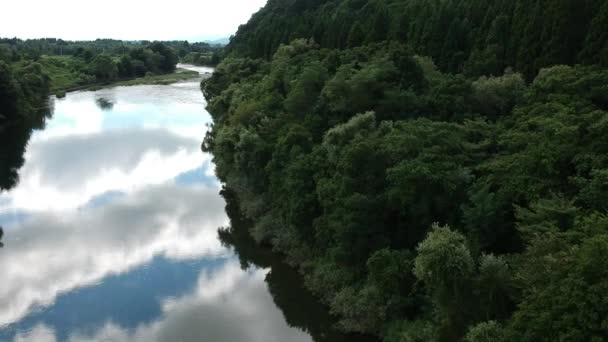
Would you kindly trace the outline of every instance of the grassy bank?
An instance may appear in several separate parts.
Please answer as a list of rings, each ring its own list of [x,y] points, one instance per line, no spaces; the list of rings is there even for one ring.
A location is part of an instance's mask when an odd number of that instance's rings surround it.
[[[144,85],[148,84],[157,85],[164,85],[190,79],[196,77],[200,74],[195,71],[183,69],[179,69],[174,73],[168,74],[154,75],[138,78],[116,82],[108,85],[113,86],[121,86]]]
[[[151,84],[155,85],[164,84],[169,84],[193,78],[198,76],[198,72],[184,69],[177,69],[176,72],[167,74],[149,74],[143,77],[131,78],[121,78],[113,80],[109,82],[100,82],[95,77],[90,74],[89,66],[81,59],[68,56],[43,56],[37,61],[41,65],[44,73],[49,76],[51,87],[51,92],[59,97],[64,96],[67,92],[87,89],[92,90],[112,86],[125,86]]]
[[[42,56],[37,62],[42,66],[43,72],[49,76],[51,84],[51,92],[56,93],[65,92],[77,88],[93,84],[97,81],[94,76],[89,74],[87,64],[81,59],[68,56]]]

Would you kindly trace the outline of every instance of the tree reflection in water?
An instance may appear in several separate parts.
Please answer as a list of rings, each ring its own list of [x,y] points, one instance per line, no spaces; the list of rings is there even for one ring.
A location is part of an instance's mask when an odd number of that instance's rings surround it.
[[[17,184],[19,178],[18,172],[24,163],[24,155],[33,130],[38,129],[43,129],[46,123],[46,119],[52,116],[53,110],[53,102],[49,100],[34,110],[34,114],[30,116],[17,116],[11,119],[0,116],[0,191],[5,190],[9,190]]]
[[[103,97],[100,97],[95,100],[95,101],[98,107],[103,110],[109,110],[113,109],[115,102],[114,100]]]
[[[226,212],[230,218],[231,226],[218,229],[218,235],[223,245],[234,249],[238,256],[242,269],[247,269],[251,267],[257,267],[271,269],[265,279],[275,303],[281,310],[288,325],[302,330],[310,334],[315,342],[370,342],[378,340],[370,336],[356,335],[352,334],[344,335],[334,328],[336,318],[329,314],[329,308],[319,302],[308,290],[304,288],[302,276],[294,269],[282,261],[281,256],[273,252],[268,248],[261,247],[255,243],[248,230],[250,223],[240,213],[236,197],[228,190],[224,189],[220,192],[226,201]]]
[[[19,172],[25,161],[24,157],[28,143],[34,130],[45,128],[46,120],[53,115],[54,104],[52,100],[44,98],[39,102],[35,103],[31,111],[26,114],[18,112],[3,113],[7,115],[0,115],[0,192],[11,189],[16,186],[19,180]],[[0,248],[4,247],[2,240],[4,232],[3,227],[0,225]]]

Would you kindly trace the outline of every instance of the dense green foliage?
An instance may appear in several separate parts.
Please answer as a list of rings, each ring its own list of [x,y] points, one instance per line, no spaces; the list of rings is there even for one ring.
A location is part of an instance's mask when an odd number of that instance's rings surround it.
[[[131,49],[125,54],[112,56],[104,53],[96,55],[90,54],[88,50],[78,50],[74,57],[65,58],[56,56],[52,57],[46,57],[45,60],[54,61],[60,70],[77,73],[85,76],[76,79],[84,80],[84,84],[91,81],[105,83],[112,82],[118,79],[128,79],[136,77],[141,77],[151,74],[164,74],[174,72],[178,61],[178,57],[174,50],[158,42],[156,42],[144,48],[139,47]],[[52,80],[55,75],[51,73]]]
[[[33,129],[43,127],[45,118],[49,116],[51,112],[47,100],[50,84],[48,76],[43,72],[40,64],[33,62],[22,64],[14,68],[0,59],[0,190],[8,189],[15,185],[18,179],[18,170],[24,163],[23,154]]]
[[[419,54],[432,57],[442,71],[463,72],[471,76],[502,73],[507,65],[515,66],[530,80],[539,69],[552,65],[582,63],[608,65],[608,2],[599,0],[372,0],[270,0],[267,5],[246,24],[241,27],[229,46],[230,50],[242,56],[271,58],[280,44],[289,42],[297,38],[313,39],[323,47],[343,49],[386,40],[406,42]]]
[[[238,198],[243,214],[255,223],[249,230],[256,242],[271,245],[306,275],[306,285],[325,301],[340,318],[344,330],[375,334],[387,341],[599,341],[608,336],[607,307],[608,274],[605,267],[608,255],[608,146],[606,142],[608,106],[608,72],[605,68],[607,3],[599,1],[355,1],[292,1],[271,1],[231,40],[231,53],[202,85],[214,123],[202,146],[214,154],[217,175]],[[278,45],[297,36],[315,38],[293,40],[289,45]]]

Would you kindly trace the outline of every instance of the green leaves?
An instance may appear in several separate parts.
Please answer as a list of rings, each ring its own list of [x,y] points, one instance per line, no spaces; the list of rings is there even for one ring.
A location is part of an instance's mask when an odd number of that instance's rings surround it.
[[[109,81],[115,79],[117,76],[118,70],[116,65],[113,61],[110,56],[106,55],[100,54],[93,59],[91,63],[92,67],[92,72],[96,77],[100,81]]]
[[[458,233],[453,231],[448,227],[435,224],[425,240],[418,245],[417,250],[418,254],[415,261],[414,273],[418,279],[427,282],[430,286],[447,289],[453,286],[454,284],[470,278],[474,270],[474,265],[472,257],[466,245],[464,236]]]
[[[520,74],[512,73],[508,73],[501,77],[482,77],[475,82],[473,82],[474,96],[481,113],[485,114],[488,118],[493,119],[510,114],[515,105],[519,103],[526,86],[524,79]]]
[[[470,328],[470,329],[465,337],[465,342],[499,342],[503,340],[503,329],[499,322],[493,321],[486,321],[478,324]]]
[[[514,314],[508,329],[510,340],[529,341],[602,341],[608,332],[607,311],[608,303],[605,294],[608,289],[608,277],[605,266],[608,250],[608,236],[604,234],[588,238],[581,245],[565,246],[563,250],[540,256],[545,262],[544,270],[534,277],[524,278],[526,290],[518,309]],[[529,265],[533,265],[539,255],[529,254]],[[524,270],[531,271],[525,265]]]

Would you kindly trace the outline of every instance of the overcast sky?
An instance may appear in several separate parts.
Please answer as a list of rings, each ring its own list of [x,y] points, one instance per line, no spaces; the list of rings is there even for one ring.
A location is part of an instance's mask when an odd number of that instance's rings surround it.
[[[247,22],[251,15],[264,5],[267,0],[101,0],[94,1],[86,0],[8,0],[2,2],[2,17],[0,21],[0,37],[36,38],[53,37],[69,40],[89,40],[99,38],[110,38],[128,40],[187,40],[194,41],[227,37],[235,33],[239,25]]]

